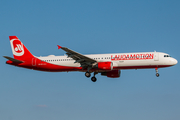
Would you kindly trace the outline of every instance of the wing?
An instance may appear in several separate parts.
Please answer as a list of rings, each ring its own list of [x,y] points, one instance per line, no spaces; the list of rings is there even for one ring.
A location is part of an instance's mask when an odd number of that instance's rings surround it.
[[[84,68],[91,67],[92,67],[93,64],[97,62],[97,61],[93,59],[81,54],[74,51],[65,47],[62,47],[58,45],[58,49],[60,49],[60,48],[65,51],[67,52],[65,53],[69,56],[67,57],[70,57],[75,60],[75,63],[79,63],[82,65],[80,66]]]

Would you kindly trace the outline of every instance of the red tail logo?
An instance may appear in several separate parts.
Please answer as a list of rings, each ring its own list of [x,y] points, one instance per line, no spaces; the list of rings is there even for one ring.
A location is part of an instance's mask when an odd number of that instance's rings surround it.
[[[21,40],[16,39],[12,39],[10,42],[12,47],[13,54],[16,56],[22,56],[24,54],[24,50],[23,45],[20,41]]]
[[[24,48],[23,50],[23,46],[20,41],[16,40],[12,42],[14,43],[13,44],[15,52],[19,53],[23,52]]]

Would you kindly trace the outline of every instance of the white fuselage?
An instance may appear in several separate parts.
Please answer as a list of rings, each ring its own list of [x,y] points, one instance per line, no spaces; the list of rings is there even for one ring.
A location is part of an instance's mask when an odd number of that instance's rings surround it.
[[[165,67],[171,66],[177,64],[177,60],[169,56],[168,54],[160,52],[143,52],[139,53],[125,53],[107,54],[100,54],[84,55],[90,58],[94,59],[98,62],[100,62],[111,61],[113,64],[113,68],[116,69],[131,69],[146,68]],[[71,59],[73,58],[69,58],[66,56],[59,56],[49,55],[51,56],[43,57],[36,57],[39,59],[48,63],[60,66],[76,67],[80,67],[81,66],[80,63],[75,63],[75,60]]]

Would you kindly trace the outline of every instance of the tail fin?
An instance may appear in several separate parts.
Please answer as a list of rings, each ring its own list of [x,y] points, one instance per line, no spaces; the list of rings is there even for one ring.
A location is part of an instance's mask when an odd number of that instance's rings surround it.
[[[11,46],[13,54],[15,59],[20,60],[26,60],[26,59],[34,57],[29,51],[23,44],[16,36],[9,36]]]

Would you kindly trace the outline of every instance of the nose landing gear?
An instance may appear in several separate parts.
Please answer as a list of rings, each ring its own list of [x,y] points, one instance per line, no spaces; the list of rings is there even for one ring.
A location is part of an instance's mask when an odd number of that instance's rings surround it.
[[[155,68],[156,72],[156,76],[159,77],[158,68]]]

